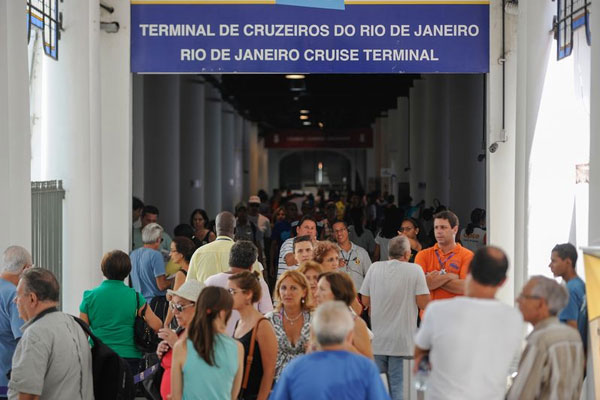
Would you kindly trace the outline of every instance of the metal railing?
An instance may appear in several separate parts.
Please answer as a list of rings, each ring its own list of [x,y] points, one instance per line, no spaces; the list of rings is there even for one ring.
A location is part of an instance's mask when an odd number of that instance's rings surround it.
[[[52,271],[56,277],[59,283],[62,282],[62,253],[63,231],[63,201],[65,194],[60,180],[51,181],[31,182],[32,208],[32,253],[33,261],[35,265]]]

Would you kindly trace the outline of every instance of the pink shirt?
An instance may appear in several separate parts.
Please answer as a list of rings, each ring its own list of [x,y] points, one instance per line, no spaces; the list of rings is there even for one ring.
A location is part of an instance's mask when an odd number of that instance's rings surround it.
[[[260,277],[261,291],[261,299],[254,305],[257,310],[263,314],[265,314],[273,310],[273,306],[268,286],[262,277]],[[219,273],[211,276],[204,282],[206,286],[215,286],[227,288],[228,278],[233,274],[225,272],[226,273]],[[234,309],[230,318],[227,324],[226,331],[226,335],[233,336],[235,326],[240,317],[239,313]]]

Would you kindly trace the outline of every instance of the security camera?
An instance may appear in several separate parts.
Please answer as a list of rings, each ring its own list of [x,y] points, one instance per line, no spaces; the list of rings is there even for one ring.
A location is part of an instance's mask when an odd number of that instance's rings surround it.
[[[489,147],[490,154],[491,153],[495,153],[497,151],[498,147],[498,143],[496,142],[492,143]]]

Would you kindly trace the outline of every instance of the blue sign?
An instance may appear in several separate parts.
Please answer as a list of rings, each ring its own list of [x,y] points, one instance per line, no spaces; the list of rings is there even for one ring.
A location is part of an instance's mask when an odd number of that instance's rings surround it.
[[[179,1],[132,0],[131,13],[131,71],[138,73],[428,73],[486,73],[489,69],[489,5],[487,1],[398,1],[383,3],[367,1],[314,0],[308,2],[299,0],[278,0],[272,3]]]

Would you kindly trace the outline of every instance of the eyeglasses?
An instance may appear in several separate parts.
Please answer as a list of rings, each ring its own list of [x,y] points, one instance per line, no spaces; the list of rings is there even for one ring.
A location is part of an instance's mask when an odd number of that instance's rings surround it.
[[[177,303],[169,302],[171,309],[178,312],[182,312],[185,309],[194,306],[194,303],[191,303],[186,305],[182,305]]]
[[[239,292],[245,292],[245,290],[239,289],[229,288],[228,291],[231,295],[234,295]]]
[[[517,297],[517,300],[528,299],[541,299],[542,297],[535,295],[526,295],[522,293]]]

